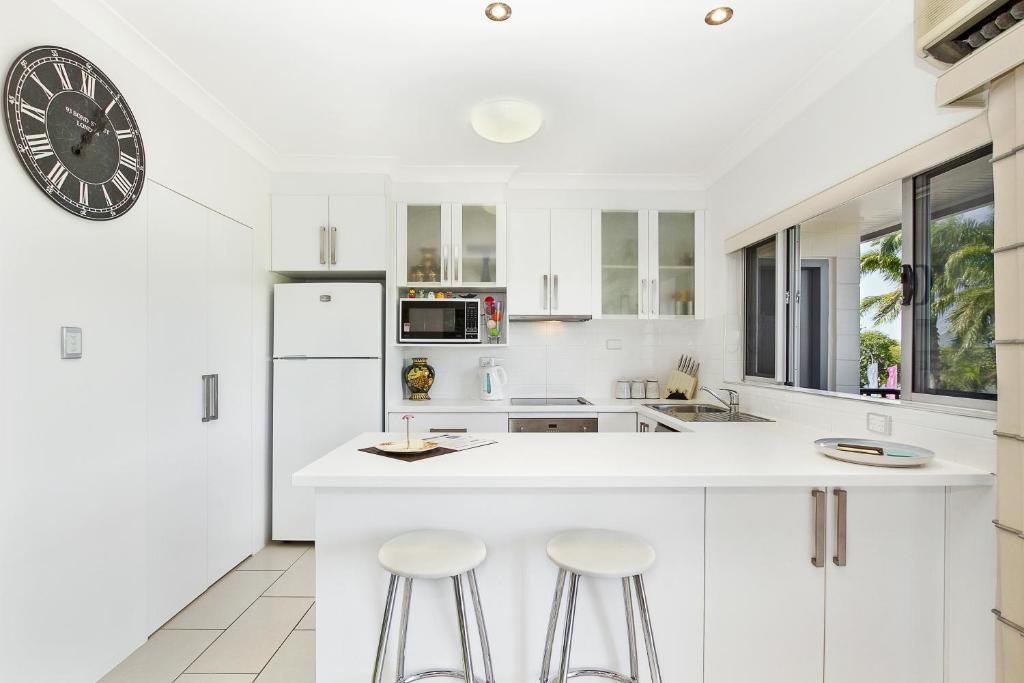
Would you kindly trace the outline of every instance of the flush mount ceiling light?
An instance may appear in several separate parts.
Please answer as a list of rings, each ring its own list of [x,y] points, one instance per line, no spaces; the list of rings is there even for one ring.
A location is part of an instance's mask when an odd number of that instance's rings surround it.
[[[520,142],[530,138],[536,134],[542,125],[543,117],[541,110],[535,104],[521,100],[503,99],[480,103],[474,106],[470,114],[470,122],[475,132],[489,141],[506,144]]]
[[[512,11],[510,6],[503,2],[493,2],[486,7],[485,12],[486,16],[493,21],[500,22],[507,20],[511,15]]]
[[[733,9],[726,6],[722,6],[714,9],[707,13],[705,20],[706,24],[714,26],[723,24],[729,21],[733,16]]]

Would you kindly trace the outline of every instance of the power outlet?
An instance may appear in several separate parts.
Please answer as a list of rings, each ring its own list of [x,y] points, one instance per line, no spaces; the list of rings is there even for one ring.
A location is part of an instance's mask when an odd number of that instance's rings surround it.
[[[875,413],[867,413],[867,427],[868,431],[888,436],[892,434],[892,417],[887,415]]]
[[[61,328],[61,359],[78,359],[82,357],[83,349],[83,338],[82,329],[78,327],[65,326]]]
[[[611,350],[622,350],[622,341],[619,339],[606,339],[606,349]]]

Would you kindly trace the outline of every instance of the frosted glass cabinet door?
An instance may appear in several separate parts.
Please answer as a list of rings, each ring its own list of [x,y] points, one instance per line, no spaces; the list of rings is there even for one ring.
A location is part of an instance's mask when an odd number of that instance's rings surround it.
[[[434,204],[430,205],[414,205],[398,204],[399,276],[401,282],[409,285],[426,284],[440,285],[452,283],[451,252],[451,205]]]
[[[652,228],[650,232],[651,254],[650,274],[651,280],[651,317],[692,316],[696,314],[696,277],[697,247],[695,214],[686,212],[662,212],[651,213]]]
[[[452,208],[452,279],[454,285],[481,286],[499,286],[505,284],[505,226],[506,218],[504,205],[460,205]]]
[[[646,228],[641,232],[639,211],[600,211],[600,269],[601,315],[607,317],[623,316],[636,317],[641,313],[641,297],[647,289],[647,275],[642,272],[640,255],[643,251],[641,233],[646,234]]]

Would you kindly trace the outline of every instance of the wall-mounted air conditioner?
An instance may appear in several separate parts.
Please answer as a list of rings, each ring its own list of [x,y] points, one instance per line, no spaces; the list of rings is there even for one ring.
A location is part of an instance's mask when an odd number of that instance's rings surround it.
[[[930,57],[944,64],[952,64],[1024,20],[1024,0],[915,0],[915,24],[916,46],[922,57]]]

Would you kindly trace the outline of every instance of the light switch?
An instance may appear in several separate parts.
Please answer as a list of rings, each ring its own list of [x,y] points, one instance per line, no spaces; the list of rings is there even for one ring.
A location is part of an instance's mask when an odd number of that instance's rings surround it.
[[[83,345],[83,335],[81,327],[73,327],[65,326],[61,328],[61,359],[77,359],[82,357]]]
[[[887,435],[892,435],[892,420],[891,416],[875,413],[867,413],[867,429],[872,432]]]
[[[606,348],[609,350],[622,350],[622,341],[619,339],[606,339]]]

